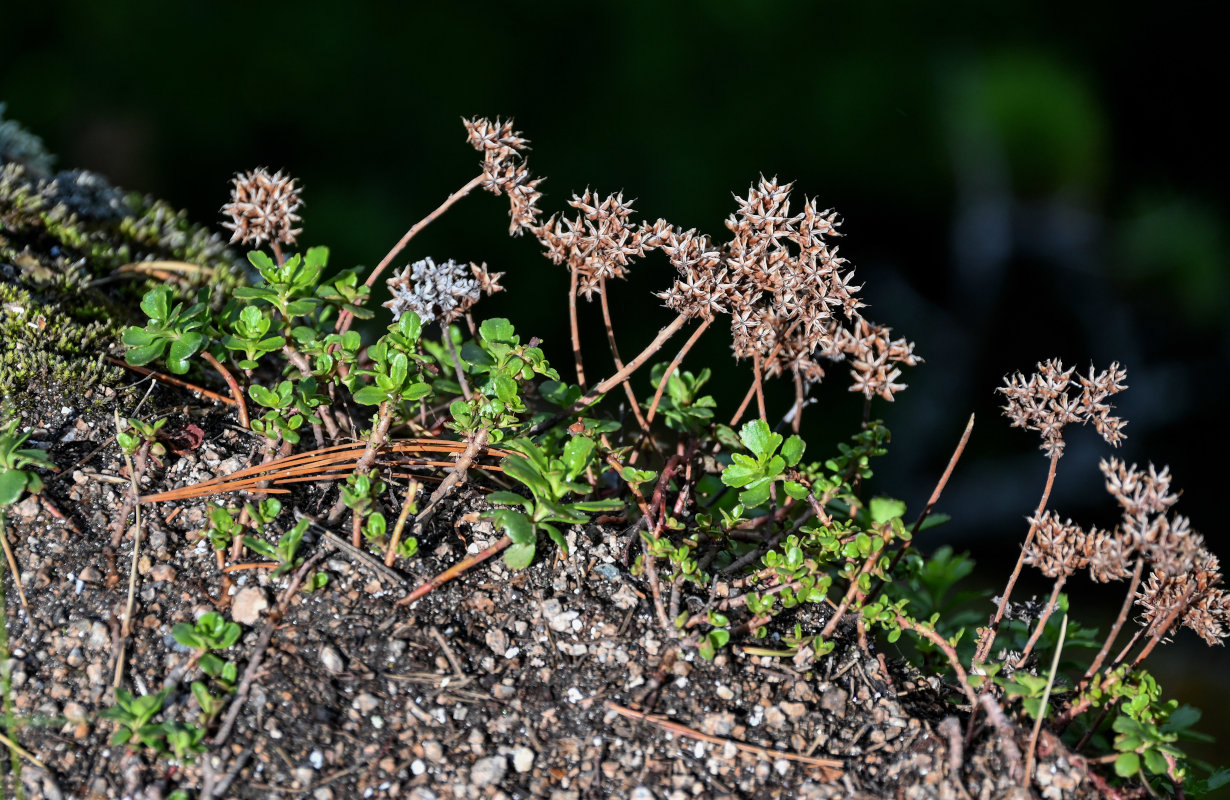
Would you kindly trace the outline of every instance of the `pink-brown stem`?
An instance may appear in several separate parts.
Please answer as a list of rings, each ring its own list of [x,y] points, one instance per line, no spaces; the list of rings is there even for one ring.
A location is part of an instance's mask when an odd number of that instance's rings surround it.
[[[1044,629],[1046,624],[1056,607],[1059,594],[1066,581],[1067,575],[1060,575],[1056,580],[1049,600],[1038,621],[1018,660],[1015,665],[1015,669],[1020,669],[1024,664]]]
[[[364,285],[371,288],[381,274],[405,247],[414,236],[449,209],[456,202],[467,195],[484,181],[484,175],[480,174],[474,177],[460,189],[453,193],[437,208],[410,228],[385,256],[368,277]],[[345,333],[352,325],[353,315],[344,310],[339,315],[335,328],[336,333]]]
[[[1013,571],[1006,586],[995,615],[990,625],[985,629],[975,656],[975,662],[984,662],[992,647],[997,631],[1008,605],[1011,593],[1023,567],[1025,554],[1037,530],[1036,522],[1032,521],[1024,544]],[[1033,517],[1035,521],[1040,519],[1046,507],[1053,486],[1057,464],[1062,451],[1056,448],[1051,455],[1047,479],[1041,499]]]
[[[560,415],[537,424],[527,431],[525,435],[534,435],[554,425],[562,419],[581,412],[594,403],[606,393],[624,381],[660,349],[683,325],[689,318],[680,314],[673,321],[660,331],[653,341],[639,354],[613,375],[601,382],[580,399],[567,411]]]
[[[804,387],[801,375],[796,369],[793,374],[793,379],[795,390],[795,404],[791,420],[792,432],[796,434],[800,433],[801,423],[801,418],[804,407]]]
[[[972,413],[959,442],[926,505],[914,524],[911,531],[911,541],[919,533],[922,525],[931,512],[938,500],[965,448],[971,435],[975,417]],[[890,576],[906,552],[906,548],[901,546],[884,574]],[[868,602],[872,601],[884,587],[886,579],[882,578],[868,595]]]
[[[930,641],[943,652],[952,667],[962,689],[971,705],[971,709],[977,706],[978,698],[969,682],[967,674],[954,648],[937,632],[925,625],[917,624],[905,616],[898,615],[895,620],[899,626],[915,633]]]
[[[670,378],[678,368],[687,352],[696,344],[700,337],[713,321],[712,316],[703,319],[701,324],[688,339],[664,372],[648,409],[646,417],[648,422],[652,422],[659,404]]]
[[[625,365],[621,358],[614,333],[605,283],[605,278],[599,280],[599,292],[601,308],[609,345],[617,371]],[[633,414],[642,430],[648,433],[649,427],[648,422],[643,415],[633,389],[631,383],[626,381],[622,385],[629,402]]]
[[[504,536],[494,544],[476,554],[470,556],[424,583],[402,599],[396,602],[395,606],[407,606],[462,574],[473,567],[501,552],[512,544],[511,538]]]
[[[207,350],[203,350],[201,354],[203,359],[213,367],[223,378],[228,386],[237,409],[239,424],[245,429],[250,429],[249,418],[242,390],[234,376],[222,363]]]
[[[1131,580],[1121,609],[1102,647],[1083,677],[1077,695],[1081,692],[1101,667],[1109,653],[1110,649],[1126,621],[1135,598],[1135,593],[1143,573],[1144,559],[1138,555]]]
[[[571,339],[578,385],[584,390],[586,384],[583,367],[579,335],[578,315],[576,302],[579,278],[577,270],[573,269],[570,272],[569,301],[569,314]]]
[[[754,354],[754,375],[753,377],[757,403],[758,412],[761,420],[767,421],[767,416],[763,389],[761,360],[759,354]]]

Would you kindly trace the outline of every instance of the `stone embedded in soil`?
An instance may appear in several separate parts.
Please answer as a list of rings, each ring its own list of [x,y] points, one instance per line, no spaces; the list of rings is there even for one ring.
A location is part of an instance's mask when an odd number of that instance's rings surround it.
[[[515,749],[513,755],[513,759],[514,769],[519,773],[524,773],[529,771],[532,767],[535,757],[534,751],[527,747],[522,746]]]
[[[507,759],[503,756],[494,756],[477,760],[471,769],[470,776],[471,783],[478,787],[485,787],[497,784],[503,779],[507,771]]]
[[[424,755],[427,759],[433,763],[441,763],[444,759],[444,753],[443,748],[440,742],[436,740],[425,740],[422,744]]]
[[[345,668],[343,661],[336,649],[327,645],[323,645],[320,650],[320,659],[322,664],[328,672],[334,675],[342,673]]]
[[[352,704],[354,708],[362,714],[368,714],[376,709],[379,705],[378,699],[370,693],[362,693],[356,697]]]
[[[269,603],[264,591],[255,587],[247,587],[239,591],[234,597],[231,610],[232,619],[239,623],[247,625],[255,624],[260,618],[260,613],[269,607]]]

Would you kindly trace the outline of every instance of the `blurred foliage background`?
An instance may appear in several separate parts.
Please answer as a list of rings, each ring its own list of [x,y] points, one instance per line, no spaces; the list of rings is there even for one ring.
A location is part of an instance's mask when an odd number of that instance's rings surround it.
[[[339,4],[9,3],[4,10],[0,100],[68,166],[97,170],[125,188],[153,193],[216,225],[232,173],[261,165],[289,170],[305,188],[303,245],[328,244],[334,266],[374,265],[403,231],[476,173],[477,155],[464,143],[461,115],[512,116],[533,145],[530,170],[546,177],[544,209],[561,210],[572,192],[624,190],[642,214],[722,236],[733,199],[761,174],[776,175],[844,216],[842,254],[858,266],[870,317],[917,341],[926,363],[906,376],[912,386],[894,407],[876,406],[894,432],[894,448],[879,470],[877,488],[922,506],[971,412],[978,415],[972,442],[939,507],[955,519],[930,535],[975,553],[985,585],[1001,587],[1042,487],[1047,464],[1034,435],[1007,428],[994,392],[1005,374],[1054,356],[1083,368],[1122,361],[1130,378],[1118,408],[1129,421],[1126,460],[1171,465],[1186,513],[1220,556],[1230,557],[1221,522],[1230,346],[1226,163],[1217,120],[1228,83],[1220,32],[1207,6],[1179,3],[1137,14],[1121,4],[725,2],[583,4],[548,0],[532,4]],[[542,258],[534,241],[506,238],[506,202],[476,193],[426,230],[404,255],[487,261],[511,291],[484,302],[479,314],[508,316],[567,372],[566,273]],[[1230,659],[1185,633],[1152,664],[1170,692],[1209,711],[1226,702]],[[1114,522],[1096,463],[1111,452],[1090,430],[1073,433],[1050,506],[1084,524]],[[655,255],[612,291],[628,353],[672,316],[650,295],[672,279],[664,259]],[[861,411],[837,369],[804,422],[813,453],[852,433]],[[717,325],[685,367],[714,366],[719,408],[731,409],[747,386],[747,367],[735,365]],[[1074,585],[1077,614],[1109,617],[1120,600],[1115,588]],[[608,365],[596,307],[583,331],[594,374]],[[1050,588],[1026,571],[1032,591]]]

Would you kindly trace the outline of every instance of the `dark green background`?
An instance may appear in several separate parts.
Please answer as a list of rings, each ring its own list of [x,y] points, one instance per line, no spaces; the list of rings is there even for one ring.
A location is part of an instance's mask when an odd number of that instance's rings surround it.
[[[0,92],[9,115],[43,137],[63,166],[96,169],[121,185],[162,196],[215,223],[233,172],[261,165],[289,170],[304,186],[304,245],[328,244],[336,266],[373,265],[406,228],[475,174],[477,157],[464,143],[461,115],[511,115],[532,143],[531,170],[544,176],[548,213],[585,187],[636,197],[639,212],[721,236],[734,201],[760,173],[788,180],[846,218],[841,253],[858,266],[872,318],[915,340],[927,363],[908,375],[912,386],[886,414],[896,440],[877,487],[920,506],[971,412],[979,414],[971,446],[940,505],[955,521],[930,535],[975,550],[987,586],[1006,576],[1047,467],[1032,435],[1007,428],[992,392],[1005,374],[1052,356],[1086,367],[1121,360],[1130,375],[1119,409],[1130,421],[1124,458],[1171,464],[1186,512],[1214,551],[1229,556],[1223,529],[1226,376],[1229,357],[1225,131],[1217,122],[1228,90],[1221,29],[1202,4],[959,3],[955,4],[754,2],[659,3],[635,0],[617,4],[574,3],[417,5],[101,3],[5,4]],[[417,239],[405,256],[483,260],[507,274],[508,293],[483,303],[479,313],[508,315],[523,333],[541,337],[557,365],[567,366],[566,272],[542,259],[533,240],[506,238],[505,201],[481,193],[466,200]],[[1111,452],[1089,431],[1077,431],[1062,463],[1052,506],[1084,523],[1113,523],[1114,512],[1095,464]],[[1215,713],[1225,705],[1230,659],[1185,635],[1153,663],[1172,692]],[[627,353],[671,317],[650,294],[672,278],[663,258],[653,257],[613,294]],[[817,450],[851,432],[860,413],[837,371],[806,420],[806,437]],[[687,365],[711,364],[724,415],[746,387],[747,368],[734,365],[718,325]],[[1077,584],[1077,611],[1117,607],[1120,589]],[[595,312],[584,330],[592,373],[608,369]],[[1046,584],[1027,573],[1027,590],[1045,592]]]

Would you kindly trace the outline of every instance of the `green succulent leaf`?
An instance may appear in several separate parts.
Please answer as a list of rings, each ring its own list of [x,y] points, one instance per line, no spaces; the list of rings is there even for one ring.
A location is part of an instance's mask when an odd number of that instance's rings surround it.
[[[772,432],[765,420],[755,419],[743,425],[740,431],[740,441],[761,460],[769,459],[782,443],[782,435]]]

